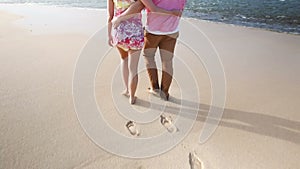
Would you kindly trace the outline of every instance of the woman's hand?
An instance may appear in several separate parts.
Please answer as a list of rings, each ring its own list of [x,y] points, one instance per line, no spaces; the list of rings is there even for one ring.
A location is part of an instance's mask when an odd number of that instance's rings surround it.
[[[113,39],[111,34],[109,34],[108,37],[108,45],[112,47],[114,46]]]
[[[112,23],[110,20],[108,23],[108,35],[107,33],[108,37],[108,45],[113,47],[114,45],[113,46],[114,42],[113,44],[112,30]]]
[[[182,14],[182,10],[176,10],[178,9],[175,10],[171,10],[173,15],[178,16],[180,17]]]
[[[114,15],[114,4],[113,0],[107,0],[107,7],[108,15],[107,22],[108,26],[107,31],[108,35],[107,33],[108,37],[108,44],[109,46],[113,46],[113,39],[111,33],[112,29],[112,25],[111,20],[113,19]]]

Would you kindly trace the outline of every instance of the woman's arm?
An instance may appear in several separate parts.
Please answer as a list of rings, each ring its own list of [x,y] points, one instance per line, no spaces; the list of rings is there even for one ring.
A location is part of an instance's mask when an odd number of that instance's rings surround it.
[[[158,7],[154,4],[152,0],[140,0],[144,5],[144,6],[150,10],[150,12],[161,13],[167,14],[171,15],[180,16],[182,15],[182,11],[180,10],[166,10],[162,8]]]
[[[141,10],[145,8],[144,7],[148,8],[151,12],[161,13],[178,16],[180,17],[182,13],[182,11],[180,10],[171,10],[171,11],[163,9],[163,8],[158,7],[154,4],[152,0],[137,0],[136,2],[132,3],[133,4],[129,6],[129,8],[116,18],[112,21],[114,27],[117,27],[122,20],[129,18],[134,14],[136,13],[140,13]]]
[[[162,8],[158,7],[154,4],[152,0],[138,0],[132,4],[127,10],[120,15],[120,17],[127,16],[125,15],[130,15],[135,13],[139,13],[144,7],[148,8],[151,12],[163,13],[172,15],[181,16],[182,12],[181,10],[166,10]]]
[[[113,0],[107,0],[107,12],[108,12],[107,16],[108,32],[108,44],[111,46],[113,46],[112,36],[111,34],[112,24],[112,20],[114,16],[114,5]]]

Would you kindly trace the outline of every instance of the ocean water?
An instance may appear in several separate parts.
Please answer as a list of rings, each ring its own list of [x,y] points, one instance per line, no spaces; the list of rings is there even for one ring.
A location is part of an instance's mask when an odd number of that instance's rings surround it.
[[[270,30],[274,31],[291,33],[296,34],[300,34],[300,0],[187,0],[186,9],[185,7],[184,16],[187,17],[196,18],[206,20],[250,27],[256,27]],[[0,0],[0,3],[34,3],[46,5],[64,6],[71,7],[94,8],[106,8],[106,0]]]

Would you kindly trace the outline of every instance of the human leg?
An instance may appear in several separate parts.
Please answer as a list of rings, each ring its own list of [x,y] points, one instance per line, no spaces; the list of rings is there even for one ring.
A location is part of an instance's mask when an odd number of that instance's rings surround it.
[[[134,104],[135,102],[135,94],[138,82],[138,64],[141,50],[129,50],[128,64],[129,74],[129,100],[130,104]]]
[[[127,96],[129,95],[128,84],[129,73],[128,66],[128,52],[124,51],[122,48],[118,47],[117,48],[121,56],[121,70],[123,82],[125,86],[125,88],[122,94],[125,94],[123,95]]]
[[[158,77],[157,68],[155,60],[155,55],[161,36],[157,35],[155,35],[146,32],[145,35],[144,40],[145,38],[145,43],[143,53],[146,65],[146,66],[150,81],[152,90],[159,89]]]
[[[161,89],[162,91],[161,96],[166,100],[170,99],[169,98],[169,89],[172,81],[173,71],[173,59],[175,46],[176,44],[177,36],[171,36],[165,35],[163,39],[161,41],[159,45],[160,51],[161,60],[162,64],[162,70]]]

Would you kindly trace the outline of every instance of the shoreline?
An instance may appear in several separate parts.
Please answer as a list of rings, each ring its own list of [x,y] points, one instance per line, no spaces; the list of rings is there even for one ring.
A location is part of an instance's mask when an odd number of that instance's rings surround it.
[[[191,20],[201,21],[210,23],[221,24],[237,27],[239,27],[253,29],[261,30],[266,31],[278,33],[281,33],[286,34],[299,36],[300,34],[300,33],[288,32],[283,31],[279,31],[271,29],[264,28],[260,27],[249,26],[236,24],[221,22],[208,20],[195,18],[183,17]]]
[[[47,4],[29,3],[0,3],[0,5],[4,5],[11,6],[9,5],[26,6],[33,6],[47,8],[47,7],[52,8],[71,9],[78,10],[97,11],[101,11],[99,12],[106,11],[106,8],[80,7],[73,6],[55,5]],[[194,20],[202,22],[206,22],[210,23],[221,24],[239,27],[246,28],[262,30],[266,30],[267,31],[281,33],[299,36],[300,34],[300,33],[294,32],[289,32],[277,30],[275,30],[271,28],[265,28],[257,26],[258,27],[252,26],[248,26],[241,24],[236,24],[223,22],[210,20],[203,19],[192,17],[184,16],[183,18],[191,20]]]

